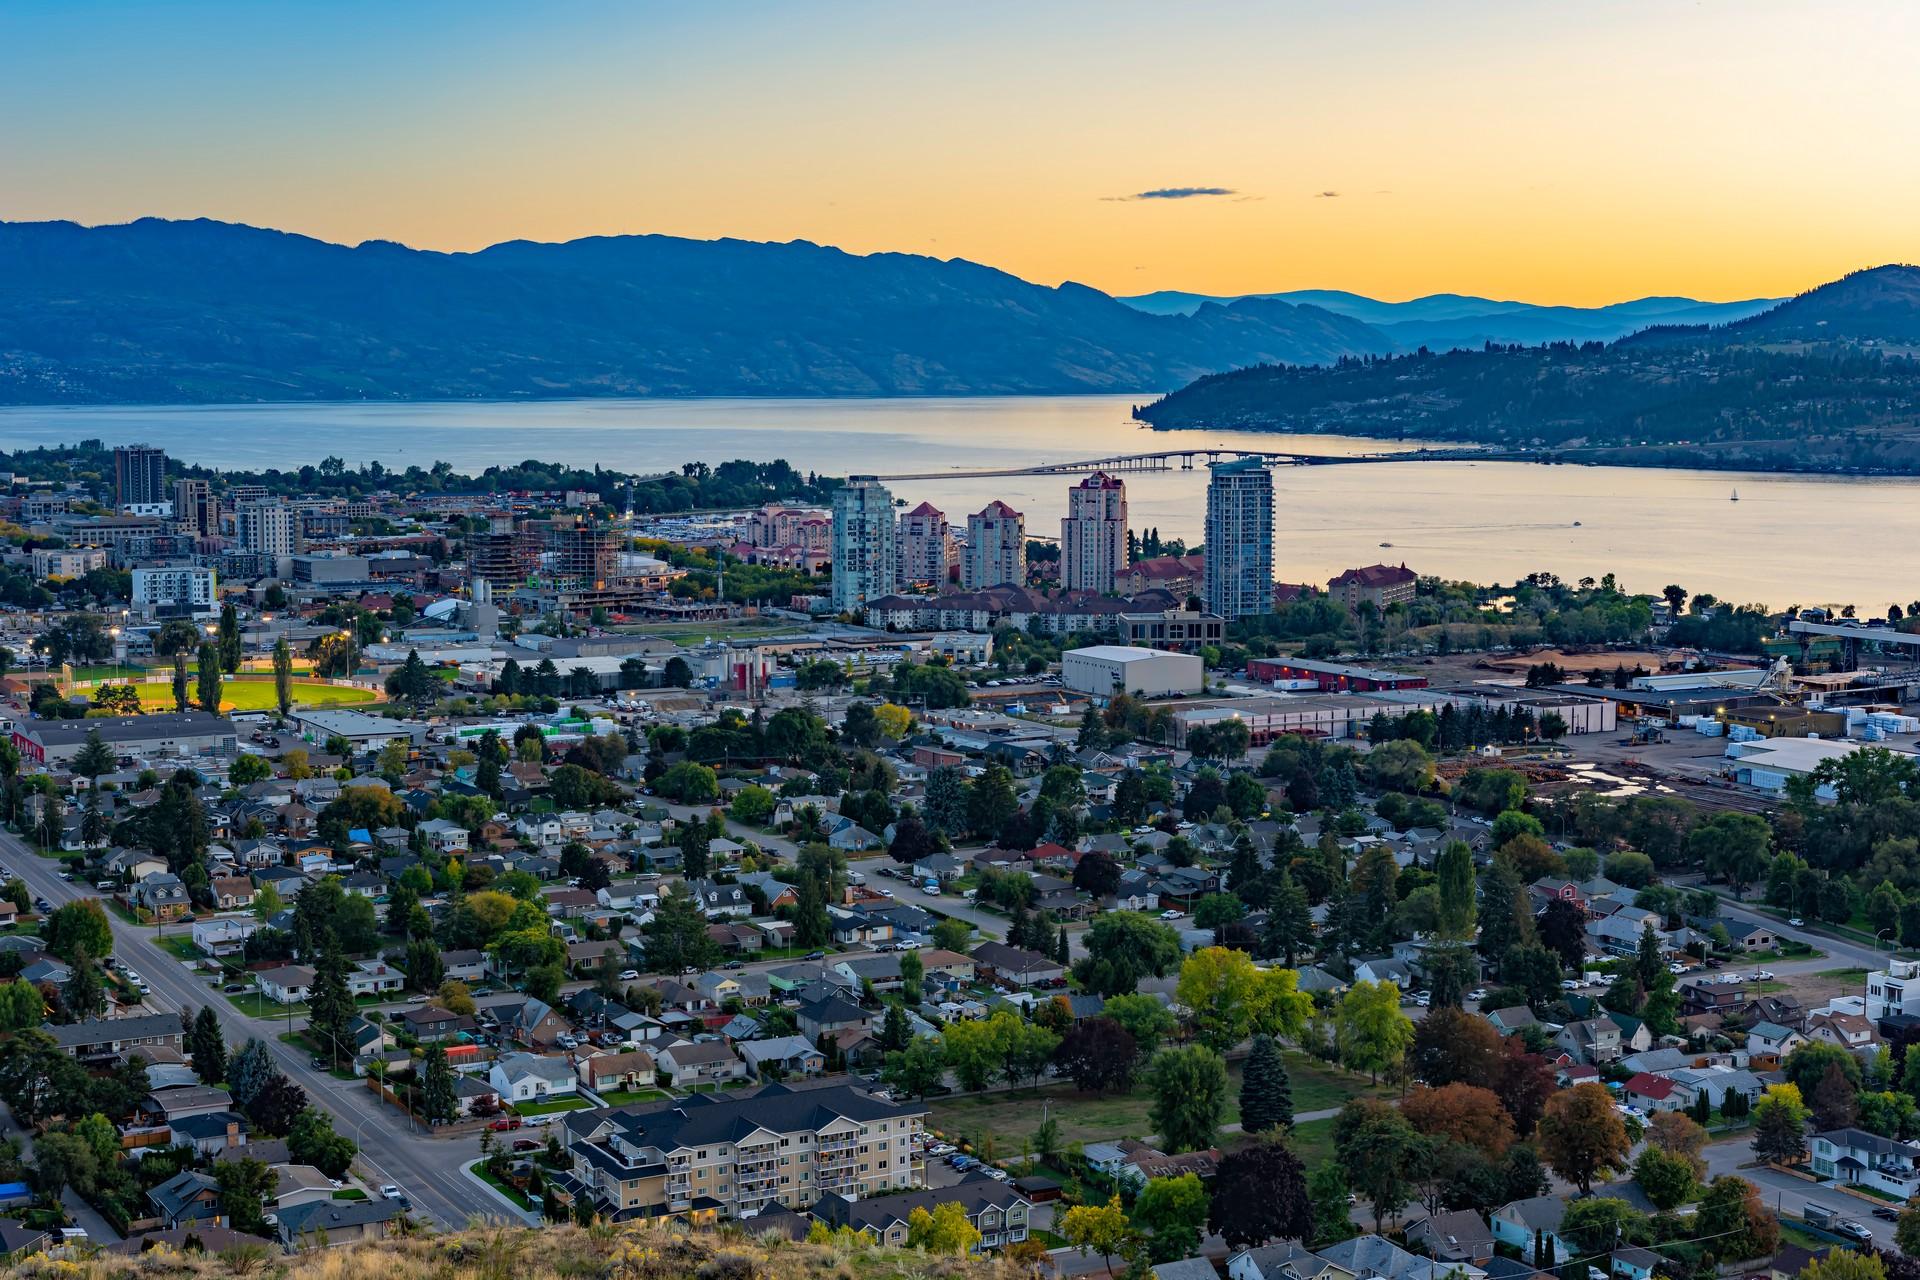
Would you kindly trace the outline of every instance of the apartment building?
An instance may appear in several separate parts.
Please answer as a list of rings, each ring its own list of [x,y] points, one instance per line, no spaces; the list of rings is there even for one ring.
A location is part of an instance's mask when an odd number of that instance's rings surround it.
[[[135,568],[131,574],[131,604],[136,611],[146,615],[208,612],[214,609],[217,596],[216,571],[209,567],[183,566],[165,566],[152,568]]]
[[[896,527],[892,507],[892,493],[872,479],[854,478],[834,492],[832,511],[833,608],[847,613],[893,591],[898,567],[895,546]]]
[[[930,584],[937,587],[948,583],[950,566],[953,562],[954,540],[945,514],[928,502],[900,516],[896,538],[899,561],[898,582],[903,586]]]
[[[284,500],[263,500],[237,503],[234,513],[235,537],[238,550],[266,557],[278,558],[291,556],[299,549],[298,524],[296,509]]]
[[[1378,564],[1350,569],[1328,581],[1328,595],[1352,612],[1364,601],[1383,613],[1389,605],[1411,603],[1416,595],[1417,575],[1403,564],[1396,566]]]
[[[1062,587],[1111,594],[1127,566],[1127,505],[1124,483],[1118,478],[1099,471],[1069,489],[1069,512],[1061,521]]]
[[[216,536],[220,531],[220,504],[207,479],[183,478],[174,487],[173,518],[177,526],[192,537],[199,538]]]
[[[968,517],[968,542],[964,563],[963,586],[974,591],[1005,584],[1024,586],[1026,578],[1026,558],[1024,516],[997,499],[981,511]]]
[[[562,1185],[568,1192],[592,1196],[605,1216],[615,1220],[672,1215],[741,1217],[773,1204],[804,1211],[829,1193],[860,1198],[924,1185],[924,1162],[918,1145],[927,1119],[924,1104],[890,1104],[845,1083],[811,1088],[774,1084],[746,1093],[704,1095],[628,1108],[570,1112],[562,1122],[573,1169]]]
[[[78,578],[93,570],[106,567],[109,559],[108,551],[98,548],[36,548],[31,553],[32,572],[36,580],[44,581],[50,578]]]
[[[1228,621],[1272,611],[1273,547],[1273,480],[1263,458],[1253,457],[1212,464],[1207,496],[1204,578],[1206,608]]]
[[[115,447],[114,452],[114,490],[116,507],[147,506],[167,503],[170,497],[165,480],[167,455],[162,448],[137,444]]]

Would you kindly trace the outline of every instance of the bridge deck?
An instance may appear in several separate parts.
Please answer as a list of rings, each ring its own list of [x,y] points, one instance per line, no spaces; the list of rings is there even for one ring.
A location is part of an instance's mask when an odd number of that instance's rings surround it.
[[[1272,466],[1298,466],[1407,461],[1445,461],[1466,458],[1487,459],[1486,451],[1426,450],[1340,455],[1317,455],[1286,451],[1268,451],[1228,448],[1195,448],[1109,456],[1100,458],[1001,468],[957,469],[944,471],[853,476],[849,479],[899,482],[1040,475],[1088,474],[1103,471],[1119,474],[1175,470],[1190,470],[1226,459],[1263,458]]]

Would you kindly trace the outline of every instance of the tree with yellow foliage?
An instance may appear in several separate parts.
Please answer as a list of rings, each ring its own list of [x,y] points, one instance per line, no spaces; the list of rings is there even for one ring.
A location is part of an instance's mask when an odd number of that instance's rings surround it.
[[[888,702],[883,702],[874,709],[874,717],[880,733],[888,741],[896,741],[905,736],[912,722],[912,714],[907,708]]]
[[[1256,1033],[1283,1038],[1297,1037],[1313,1010],[1311,997],[1297,989],[1298,972],[1288,969],[1258,969],[1246,953],[1232,948],[1208,947],[1197,950],[1182,964],[1175,998],[1190,1011],[1197,1039],[1221,1053]]]
[[[915,1208],[909,1215],[907,1243],[909,1247],[922,1249],[931,1254],[966,1256],[983,1238],[979,1230],[970,1222],[962,1205],[956,1201],[947,1201],[937,1205],[931,1213],[924,1207]]]

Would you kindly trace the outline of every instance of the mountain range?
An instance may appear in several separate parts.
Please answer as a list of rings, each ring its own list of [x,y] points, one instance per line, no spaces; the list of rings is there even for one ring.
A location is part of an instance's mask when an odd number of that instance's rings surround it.
[[[434,253],[379,240],[348,248],[308,237],[216,221],[145,220],[90,228],[68,222],[0,223],[0,401],[16,403],[726,395],[863,396],[1168,390],[1210,372],[1259,363],[1309,364],[1392,349],[1372,326],[1324,308],[1261,298],[1199,306],[1189,315],[1150,315],[1082,285],[1041,286],[972,262],[889,253],[861,256],[805,242],[702,241],[652,235],[499,244],[475,253]]]
[[[1655,325],[1721,325],[1752,316],[1776,306],[1780,299],[1764,298],[1727,302],[1706,302],[1680,297],[1650,297],[1590,308],[1544,305],[1453,294],[1433,294],[1401,302],[1389,302],[1339,290],[1299,290],[1268,294],[1215,296],[1169,290],[1117,299],[1152,315],[1191,315],[1206,305],[1233,305],[1250,298],[1269,299],[1302,306],[1312,306],[1363,322],[1380,333],[1394,350],[1477,348],[1487,343],[1532,345],[1561,341],[1611,341]]]
[[[1724,324],[1661,323],[1615,341],[1443,350],[1341,359],[1326,367],[1262,366],[1207,376],[1135,413],[1154,427],[1337,433],[1487,444],[1567,460],[1739,468],[1920,474],[1920,267],[1891,265],[1859,271],[1762,311]]]

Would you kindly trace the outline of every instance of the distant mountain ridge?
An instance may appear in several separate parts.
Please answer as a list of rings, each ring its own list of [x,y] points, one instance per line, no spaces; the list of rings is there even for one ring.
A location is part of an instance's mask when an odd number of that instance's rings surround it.
[[[1779,298],[1710,303],[1681,297],[1649,297],[1589,308],[1536,304],[1453,294],[1435,294],[1400,302],[1388,302],[1344,291],[1307,289],[1268,294],[1212,296],[1172,290],[1117,299],[1152,315],[1187,315],[1208,304],[1233,304],[1256,298],[1313,306],[1366,323],[1385,335],[1398,350],[1476,348],[1488,343],[1532,345],[1563,341],[1611,341],[1655,325],[1720,325],[1748,318],[1778,305]]]
[[[1603,462],[1777,470],[1920,474],[1920,267],[1890,265],[1855,272],[1759,313],[1717,325],[1660,324],[1610,343],[1575,343],[1429,351],[1340,361],[1329,367],[1263,366],[1205,377],[1135,413],[1154,427],[1347,434],[1490,444],[1521,451],[1522,456]]]
[[[1368,324],[1324,308],[1261,298],[1200,307],[1190,316],[1152,316],[1083,285],[1042,286],[973,262],[891,253],[860,256],[802,241],[781,244],[644,235],[591,238],[556,244],[510,241],[473,253],[438,253],[375,240],[354,247],[216,220],[148,220],[91,228],[68,222],[0,223],[0,402],[21,403],[735,395],[853,396],[1146,391],[1175,387],[1210,372],[1263,363],[1313,364],[1393,350],[1394,342]]]

